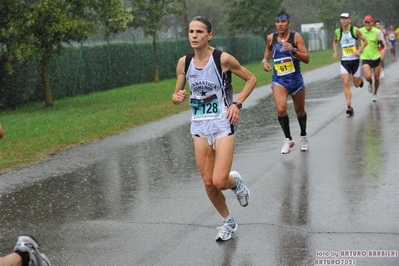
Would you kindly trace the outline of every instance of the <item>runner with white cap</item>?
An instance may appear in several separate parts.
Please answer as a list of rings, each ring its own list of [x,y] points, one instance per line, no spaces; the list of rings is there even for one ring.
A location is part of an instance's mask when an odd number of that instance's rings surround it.
[[[367,41],[358,28],[352,25],[351,24],[350,13],[341,13],[340,19],[341,27],[336,29],[335,32],[333,42],[333,47],[334,51],[333,56],[334,60],[338,58],[338,43],[340,44],[341,50],[341,65],[340,67],[341,77],[343,81],[344,89],[344,93],[346,98],[347,104],[346,114],[350,115],[350,116],[354,114],[351,101],[352,97],[350,86],[350,75],[352,75],[355,87],[363,87],[363,82],[361,78],[360,57],[359,59],[360,54],[367,45]],[[363,42],[360,46],[358,40],[360,38]]]

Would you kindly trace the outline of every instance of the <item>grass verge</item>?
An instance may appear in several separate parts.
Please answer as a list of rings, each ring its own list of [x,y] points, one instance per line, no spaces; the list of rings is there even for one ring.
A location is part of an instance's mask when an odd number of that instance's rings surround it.
[[[139,84],[91,94],[57,100],[53,107],[44,107],[43,103],[30,104],[18,110],[12,110],[1,112],[0,121],[5,132],[4,138],[0,140],[0,173],[4,173],[19,167],[37,163],[46,160],[49,155],[66,149],[75,146],[98,140],[108,136],[120,134],[127,130],[189,109],[188,103],[177,106],[173,105],[170,99],[175,86],[175,79],[163,80],[157,84],[153,83]],[[311,60],[309,64],[300,64],[303,73],[334,62],[332,58],[332,50],[325,50],[310,53]],[[271,73],[265,73],[259,61],[244,66],[258,78],[258,87],[271,83]],[[242,89],[244,82],[238,78],[233,77],[235,94]]]

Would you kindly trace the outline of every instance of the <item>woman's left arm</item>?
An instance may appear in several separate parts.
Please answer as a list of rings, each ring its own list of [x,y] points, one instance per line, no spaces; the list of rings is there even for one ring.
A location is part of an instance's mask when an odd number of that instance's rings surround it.
[[[251,93],[255,87],[257,82],[257,78],[249,71],[240,64],[236,58],[231,55],[227,53],[223,52],[221,56],[221,64],[223,72],[230,71],[245,81],[246,81],[245,85],[243,89],[239,95],[238,98],[234,99],[234,102],[243,103]],[[236,104],[232,104],[229,108],[226,116],[229,120],[231,124],[238,124],[240,117],[240,112],[238,107]]]
[[[237,76],[246,81],[245,85],[242,91],[238,97],[238,98],[233,101],[240,103],[241,103],[245,101],[246,99],[251,93],[255,87],[257,83],[257,79],[253,74],[240,64],[236,58],[231,55],[227,53],[223,52],[221,56],[221,60],[222,70],[225,72],[230,71]]]

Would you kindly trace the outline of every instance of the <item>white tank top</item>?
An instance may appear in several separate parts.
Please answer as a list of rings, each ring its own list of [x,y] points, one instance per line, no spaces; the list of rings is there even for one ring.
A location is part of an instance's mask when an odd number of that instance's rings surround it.
[[[231,104],[232,98],[232,87],[226,92],[223,84],[221,75],[219,73],[213,57],[211,56],[206,66],[202,69],[196,69],[192,59],[187,70],[186,77],[191,92],[190,99],[190,106],[192,110],[191,127],[191,134],[202,134],[206,135],[228,130],[231,131],[231,126],[226,117],[227,111],[227,107]]]
[[[391,30],[388,34],[388,38],[390,41],[394,41],[396,38],[396,33],[395,32],[391,32]]]
[[[354,55],[353,53],[357,50],[358,44],[358,40],[352,37],[350,30],[347,32],[342,32],[342,37],[340,41],[342,52],[342,56],[341,60],[343,61],[350,60],[354,60],[359,59],[359,57]]]

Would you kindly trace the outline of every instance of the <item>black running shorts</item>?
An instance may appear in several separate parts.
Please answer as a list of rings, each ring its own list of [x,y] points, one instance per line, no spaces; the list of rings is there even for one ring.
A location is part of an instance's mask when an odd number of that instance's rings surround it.
[[[372,60],[362,60],[362,64],[365,65],[363,64],[368,64],[371,68],[375,68],[379,66],[381,62],[381,60],[379,57],[378,59]]]
[[[341,60],[341,65],[347,70],[349,74],[354,75],[357,71],[359,67],[360,63],[360,60],[358,59],[356,60]]]

